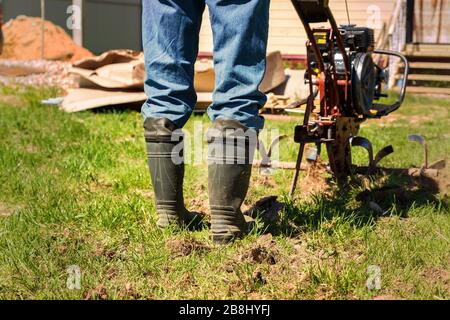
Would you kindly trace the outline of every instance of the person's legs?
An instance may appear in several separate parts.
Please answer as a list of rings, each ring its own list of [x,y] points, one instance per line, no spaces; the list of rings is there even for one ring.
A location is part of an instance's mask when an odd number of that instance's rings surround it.
[[[204,0],[145,0],[143,4],[142,20],[143,44],[147,77],[144,88],[148,98],[142,108],[143,118],[165,118],[173,122],[178,128],[182,128],[188,120],[193,111],[197,99],[193,84],[194,72],[194,65],[197,58],[198,50],[199,33],[201,25],[202,16],[205,6]]]
[[[172,224],[178,225],[196,223],[200,221],[200,216],[187,211],[184,205],[183,193],[184,161],[175,161],[177,156],[175,146],[181,141],[179,136],[175,139],[174,133],[185,125],[193,111],[196,101],[196,96],[193,84],[194,66],[198,51],[198,39],[202,15],[205,5],[203,0],[145,0],[143,4],[143,41],[147,78],[145,82],[145,91],[148,97],[142,108],[142,113],[145,119],[144,124],[148,163],[155,196],[158,219],[157,225],[162,228]]]
[[[209,152],[208,156],[209,194],[211,213],[211,225],[213,240],[222,243],[228,242],[234,238],[242,236],[247,230],[245,219],[240,209],[248,190],[253,158],[257,138],[256,133],[263,128],[264,120],[259,115],[259,110],[266,102],[266,96],[258,90],[264,75],[268,30],[268,22],[269,0],[206,0],[209,9],[214,39],[214,60],[216,79],[213,103],[207,111],[213,123],[208,133]]]
[[[269,16],[269,0],[206,0],[209,10],[214,42],[215,89],[213,97],[213,102],[208,111],[210,117],[213,122],[218,118],[224,118],[236,120],[248,127],[258,131],[263,128],[264,120],[258,114],[258,110],[263,107],[266,102],[266,96],[259,90],[259,86],[264,76],[265,71]]]

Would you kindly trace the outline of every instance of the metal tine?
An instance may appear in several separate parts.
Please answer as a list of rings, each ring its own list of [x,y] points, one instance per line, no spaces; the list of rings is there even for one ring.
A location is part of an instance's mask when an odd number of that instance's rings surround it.
[[[444,159],[440,160],[439,160],[429,165],[429,168],[432,169],[438,170],[442,170],[446,168],[446,160]]]
[[[351,138],[351,143],[352,147],[361,147],[367,150],[369,158],[369,163],[368,167],[371,171],[371,168],[373,168],[374,161],[373,152],[373,148],[372,144],[368,139],[358,136]]]
[[[428,146],[426,140],[423,136],[417,134],[413,134],[408,136],[408,140],[412,142],[415,142],[421,144],[424,150],[424,164],[422,168],[424,169],[428,169],[429,165],[428,158]]]
[[[288,136],[286,135],[281,135],[273,139],[271,143],[268,151],[267,154],[268,157],[271,158],[273,149],[276,145],[277,144],[282,140],[288,138]]]
[[[258,143],[257,148],[261,156],[261,163],[265,165],[271,164],[270,163],[270,157],[269,157],[265,147],[261,140],[258,140]]]
[[[377,167],[379,162],[386,157],[391,154],[394,153],[394,149],[393,146],[389,145],[378,152],[375,157],[373,165],[375,169]]]

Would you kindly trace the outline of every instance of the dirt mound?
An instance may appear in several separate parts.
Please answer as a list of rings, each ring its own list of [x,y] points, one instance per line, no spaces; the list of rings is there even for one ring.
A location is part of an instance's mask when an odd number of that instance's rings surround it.
[[[2,28],[5,40],[3,53],[0,57],[2,59],[31,60],[41,59],[41,18],[23,16],[20,16],[7,22]],[[60,27],[55,25],[49,21],[45,21],[44,26],[45,31],[44,48],[44,58],[50,60],[74,61],[93,56],[91,52],[75,44],[67,33]]]
[[[209,250],[210,248],[204,244],[192,238],[188,238],[184,239],[173,239],[169,240],[166,244],[166,248],[168,249],[172,256],[177,257],[183,257],[188,256],[194,252],[202,253]]]
[[[260,237],[256,240],[254,244],[239,256],[237,260],[243,262],[247,262],[255,264],[264,264],[275,265],[277,262],[277,257],[279,254],[278,250],[276,247],[276,243],[273,239],[271,234],[267,234]]]

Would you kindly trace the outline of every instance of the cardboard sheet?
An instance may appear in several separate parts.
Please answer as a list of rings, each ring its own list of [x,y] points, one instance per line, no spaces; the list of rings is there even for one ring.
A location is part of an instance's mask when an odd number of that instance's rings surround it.
[[[62,104],[61,108],[65,111],[70,113],[107,106],[113,106],[130,103],[144,102],[146,99],[145,93],[141,91],[116,91],[86,88],[72,90],[65,98]]]
[[[70,92],[62,104],[62,108],[68,112],[73,112],[113,105],[145,101],[146,97],[143,90],[145,75],[144,57],[142,53],[129,50],[113,50],[96,57],[89,58],[76,62],[70,72],[77,77],[80,88]],[[198,96],[197,111],[204,111],[212,101],[212,93],[214,89],[215,76],[213,62],[209,60],[199,60],[195,66],[195,72],[194,85]],[[281,85],[287,80],[280,51],[268,54],[265,76],[260,87],[261,91],[268,92]]]

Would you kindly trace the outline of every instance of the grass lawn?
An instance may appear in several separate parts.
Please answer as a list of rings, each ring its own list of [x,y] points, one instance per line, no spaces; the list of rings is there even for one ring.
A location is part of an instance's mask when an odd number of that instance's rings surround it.
[[[0,298],[7,299],[338,299],[450,299],[450,222],[448,198],[425,181],[398,176],[356,177],[346,192],[338,191],[332,184],[322,183],[330,176],[312,175],[304,178],[296,199],[286,197],[292,175],[291,171],[278,171],[270,176],[261,176],[255,168],[246,207],[265,195],[278,195],[286,205],[277,224],[267,227],[261,221],[249,236],[228,246],[216,246],[210,241],[208,230],[193,232],[157,229],[149,175],[147,170],[141,116],[135,111],[90,112],[67,114],[55,108],[40,106],[39,101],[56,93],[52,90],[0,88]],[[443,99],[410,96],[400,111],[385,119],[365,123],[360,134],[373,142],[376,151],[391,143],[397,152],[381,162],[384,167],[405,168],[422,165],[422,148],[418,145],[407,141],[407,134],[417,133],[425,136],[429,144],[431,162],[450,155],[450,101]],[[190,208],[207,211],[207,177],[206,164],[186,167],[185,202]],[[281,133],[291,134],[296,119],[285,121],[267,121],[267,128],[278,128]],[[280,148],[281,161],[294,161],[297,145],[285,141]],[[66,270],[79,267],[81,281],[79,289],[70,287],[73,275]],[[360,165],[368,162],[363,150],[355,150],[354,161]],[[210,124],[206,117],[194,116],[185,129],[193,131],[193,120],[203,120],[205,127]],[[378,289],[369,289],[366,284],[375,278],[380,280]],[[444,180],[440,185],[444,190],[449,182]],[[374,201],[382,210],[374,208]]]

